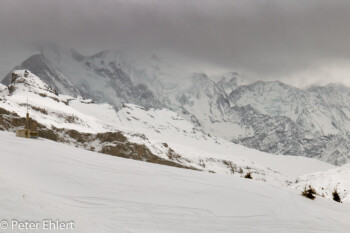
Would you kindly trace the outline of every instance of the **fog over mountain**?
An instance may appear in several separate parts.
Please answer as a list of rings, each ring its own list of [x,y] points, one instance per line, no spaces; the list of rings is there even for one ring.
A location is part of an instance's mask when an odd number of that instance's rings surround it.
[[[14,57],[14,50],[19,49],[19,45],[31,48],[43,42],[51,42],[75,48],[88,55],[107,49],[118,49],[137,54],[148,54],[159,53],[193,69],[212,73],[219,71],[238,71],[256,79],[274,80],[278,79],[297,86],[304,86],[314,83],[323,84],[331,82],[341,82],[350,84],[348,80],[350,49],[348,45],[350,31],[348,27],[350,3],[346,1],[309,0],[305,2],[281,0],[223,1],[195,0],[190,1],[176,0],[152,0],[148,1],[134,0],[102,0],[97,3],[91,0],[84,1],[70,0],[53,1],[35,0],[30,1],[18,0],[0,0],[0,48],[1,60],[10,64],[9,57]],[[22,56],[18,61],[12,63],[16,64],[23,60]]]

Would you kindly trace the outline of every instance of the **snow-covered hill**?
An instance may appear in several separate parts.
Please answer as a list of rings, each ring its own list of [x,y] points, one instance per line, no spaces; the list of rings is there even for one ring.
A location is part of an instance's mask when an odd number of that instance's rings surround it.
[[[261,81],[253,82],[243,79],[237,72],[231,72],[221,75],[208,76],[203,73],[188,73],[174,64],[169,64],[155,55],[148,58],[133,59],[118,51],[106,51],[90,56],[84,56],[73,50],[55,46],[44,48],[40,53],[29,58],[16,68],[28,69],[39,76],[45,83],[56,89],[58,93],[73,96],[81,96],[92,99],[99,103],[108,103],[119,108],[125,103],[131,103],[148,108],[161,108],[165,107],[177,113],[197,127],[209,133],[249,147],[270,153],[289,155],[300,155],[319,159],[337,165],[341,165],[349,162],[350,148],[350,89],[341,85],[331,84],[323,87],[315,86],[304,89],[300,89],[278,82],[267,82]],[[2,82],[7,85],[11,82],[11,73]]]
[[[163,166],[99,154],[47,140],[29,140],[15,137],[12,133],[0,131],[0,144],[1,152],[0,175],[1,204],[0,213],[2,220],[32,221],[39,222],[38,229],[30,232],[49,232],[42,229],[43,218],[68,222],[73,221],[74,230],[66,230],[66,232],[114,232],[138,232],[213,232],[304,232],[350,232],[349,218],[350,208],[348,204],[341,204],[321,198],[312,201],[301,196],[300,192],[253,180],[241,179],[235,176],[212,174]],[[11,231],[11,226],[4,232],[19,232],[18,227]]]

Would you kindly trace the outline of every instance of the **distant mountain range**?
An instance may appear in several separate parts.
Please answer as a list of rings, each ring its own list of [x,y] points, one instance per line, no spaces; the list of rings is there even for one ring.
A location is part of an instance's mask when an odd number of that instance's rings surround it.
[[[257,81],[249,83],[241,78],[239,74],[234,72],[213,76],[209,76],[203,73],[187,74],[187,78],[177,77],[175,65],[167,64],[154,55],[148,59],[133,61],[124,54],[114,51],[105,51],[89,57],[82,55],[71,49],[66,49],[55,46],[41,50],[40,54],[33,55],[13,69],[28,69],[39,77],[47,84],[56,89],[58,93],[92,99],[98,103],[107,102],[114,105],[117,110],[122,107],[124,103],[131,103],[148,108],[167,108],[176,112],[202,130],[209,133],[246,146],[269,153],[289,155],[298,155],[315,158],[337,165],[346,164],[350,159],[350,88],[339,84],[332,84],[325,86],[313,86],[309,88],[301,89],[276,81],[272,82]],[[11,72],[1,82],[7,85],[11,82]]]

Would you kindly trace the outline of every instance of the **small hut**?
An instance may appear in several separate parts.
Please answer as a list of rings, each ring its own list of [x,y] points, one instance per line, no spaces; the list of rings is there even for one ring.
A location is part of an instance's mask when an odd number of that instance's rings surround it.
[[[32,138],[38,138],[38,132],[33,130],[30,130],[30,120],[28,110],[27,108],[26,118],[25,127],[24,129],[20,129],[16,130],[16,135],[17,137]],[[27,107],[28,109],[28,106]]]

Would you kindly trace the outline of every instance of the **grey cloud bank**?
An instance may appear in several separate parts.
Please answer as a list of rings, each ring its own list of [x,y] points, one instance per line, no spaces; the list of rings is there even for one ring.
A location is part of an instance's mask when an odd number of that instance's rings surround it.
[[[349,66],[350,50],[350,30],[348,24],[350,20],[350,2],[334,0],[330,1],[322,0],[294,1],[278,0],[252,0],[220,1],[198,0],[187,1],[179,0],[154,0],[144,1],[140,0],[116,1],[109,0],[95,1],[62,0],[58,1],[48,0],[0,0],[0,41],[3,45],[9,43],[31,44],[40,41],[48,41],[89,51],[94,51],[113,48],[138,52],[166,51],[168,53],[175,53],[190,59],[226,69],[246,72],[261,79],[285,79],[296,83],[308,77],[310,81],[342,81],[346,83],[347,71],[345,67]]]

